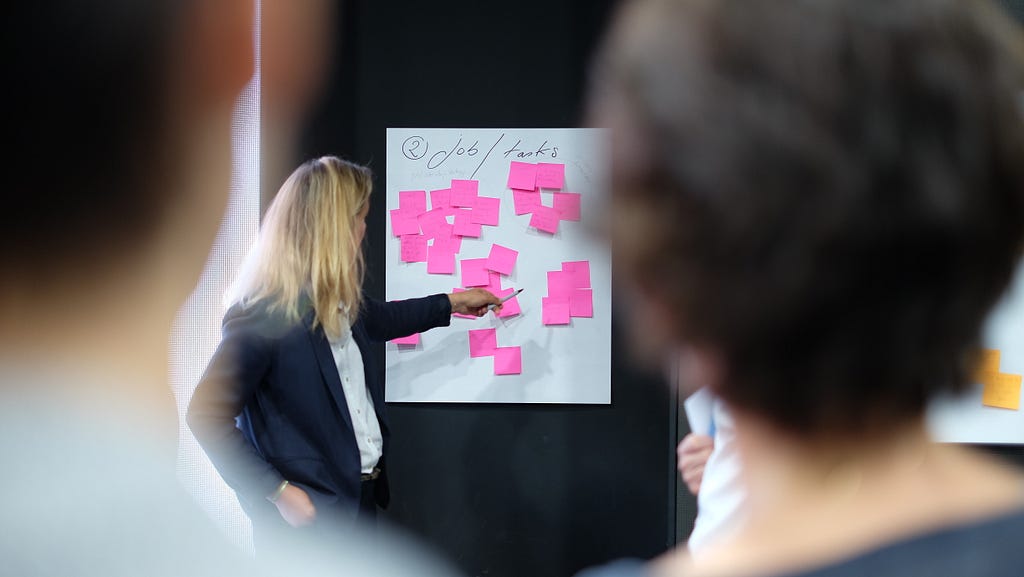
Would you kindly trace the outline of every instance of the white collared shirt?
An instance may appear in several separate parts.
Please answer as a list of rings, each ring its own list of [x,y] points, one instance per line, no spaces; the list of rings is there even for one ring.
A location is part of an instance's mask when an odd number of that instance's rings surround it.
[[[376,415],[373,401],[367,389],[363,362],[359,348],[352,336],[351,326],[343,312],[340,338],[335,339],[328,338],[348,407],[358,448],[360,452],[361,473],[370,473],[377,464],[383,452],[383,440],[379,422]]]

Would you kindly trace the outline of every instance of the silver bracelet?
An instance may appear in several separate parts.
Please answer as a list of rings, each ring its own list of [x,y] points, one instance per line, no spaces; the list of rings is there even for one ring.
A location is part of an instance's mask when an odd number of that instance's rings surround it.
[[[276,503],[285,489],[289,484],[289,480],[283,480],[279,485],[273,493],[266,498],[272,503]]]

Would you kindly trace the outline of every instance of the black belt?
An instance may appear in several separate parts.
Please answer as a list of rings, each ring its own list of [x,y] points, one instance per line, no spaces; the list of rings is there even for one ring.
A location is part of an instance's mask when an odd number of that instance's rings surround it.
[[[382,470],[378,467],[374,467],[371,473],[367,473],[361,474],[361,481],[366,482],[376,480],[379,476]]]

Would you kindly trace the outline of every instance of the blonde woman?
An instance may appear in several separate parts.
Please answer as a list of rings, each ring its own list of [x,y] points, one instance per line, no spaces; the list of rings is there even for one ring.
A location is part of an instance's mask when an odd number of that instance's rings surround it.
[[[223,339],[192,399],[188,413],[189,426],[226,482],[234,489],[252,521],[257,551],[276,542],[282,528],[308,526],[329,531],[375,517],[377,506],[386,507],[389,497],[385,463],[389,433],[384,399],[383,376],[370,344],[449,325],[452,312],[482,316],[499,299],[482,289],[384,304],[361,295],[364,262],[361,250],[371,192],[370,170],[334,157],[325,157],[304,163],[287,179],[266,215],[260,237],[229,294],[230,308],[223,321]]]

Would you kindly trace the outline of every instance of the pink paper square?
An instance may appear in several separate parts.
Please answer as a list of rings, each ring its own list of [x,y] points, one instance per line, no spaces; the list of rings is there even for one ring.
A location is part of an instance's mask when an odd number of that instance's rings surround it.
[[[514,375],[521,374],[522,368],[521,347],[501,347],[494,350],[494,375]]]
[[[496,329],[490,329],[468,330],[469,339],[470,357],[475,358],[494,355],[497,346]]]
[[[571,261],[562,263],[562,270],[572,277],[572,288],[591,288],[590,264],[589,261]]]
[[[544,325],[568,325],[571,321],[569,298],[547,297],[542,297],[542,321]]]
[[[499,226],[500,199],[489,197],[477,197],[475,205],[472,212],[472,222],[484,225],[493,226]]]
[[[428,248],[427,269],[428,274],[454,274],[455,270],[455,254],[451,252],[447,246],[431,246]]]
[[[417,262],[426,262],[428,248],[427,243],[428,239],[421,235],[409,235],[401,237],[401,261],[410,263]]]
[[[560,213],[553,208],[538,205],[533,207],[533,213],[529,225],[539,230],[555,235],[558,231],[558,226],[561,219]]]
[[[536,189],[536,165],[529,163],[513,161],[510,164],[509,175],[507,181],[507,188],[523,190],[532,190]]]
[[[514,250],[497,244],[493,244],[489,254],[487,268],[505,275],[510,275],[514,269],[519,252]]]
[[[450,226],[444,213],[443,209],[436,209],[422,214],[418,218],[419,226],[427,238],[446,237],[445,233]]]
[[[562,219],[569,221],[581,221],[581,195],[578,193],[553,193],[553,208],[559,212]]]
[[[521,190],[513,189],[514,213],[517,215],[527,214],[533,212],[534,206],[543,204],[538,190]]]
[[[464,259],[461,261],[462,273],[462,285],[465,287],[476,287],[487,286],[489,283],[489,276],[486,267],[487,259]]]
[[[560,189],[564,187],[564,181],[565,165],[561,163],[545,163],[539,162],[536,166],[536,186],[541,188]]]
[[[593,294],[591,289],[575,289],[570,297],[570,315],[573,317],[584,317],[589,318],[593,317]]]
[[[438,232],[433,241],[431,246],[437,247],[439,249],[444,249],[453,254],[457,254],[461,251],[462,237],[454,234],[454,227],[450,225],[445,224]]]
[[[472,222],[472,215],[470,211],[460,210],[455,216],[455,220],[453,233],[461,237],[479,237],[481,234],[482,225],[477,223]]]
[[[521,314],[521,308],[518,300],[518,296],[511,298],[503,303],[501,312],[498,315],[499,318],[505,318],[515,316]],[[504,298],[513,293],[515,289],[510,288],[495,294],[497,294],[500,298]]]
[[[393,339],[390,342],[394,343],[401,346],[414,346],[419,344],[420,340],[420,336],[419,332],[414,334],[406,337],[404,337]]]
[[[415,235],[420,233],[420,226],[415,214],[399,209],[389,210],[393,236]]]
[[[501,274],[494,272],[488,272],[488,284],[485,288],[490,292],[495,295],[499,295],[502,291],[501,282]]]
[[[451,206],[451,188],[445,189],[432,190],[430,193],[431,208],[436,210],[437,209],[447,208]]]
[[[477,195],[478,197],[478,181],[474,180],[465,180],[453,179],[451,182],[451,192],[450,201],[452,206],[471,208],[475,206]]]
[[[404,211],[417,215],[427,212],[426,191],[420,190],[415,191],[399,191],[399,208]]]
[[[572,294],[575,288],[573,281],[573,277],[568,273],[561,271],[547,271],[548,289],[547,294],[552,297],[569,298]]]

